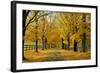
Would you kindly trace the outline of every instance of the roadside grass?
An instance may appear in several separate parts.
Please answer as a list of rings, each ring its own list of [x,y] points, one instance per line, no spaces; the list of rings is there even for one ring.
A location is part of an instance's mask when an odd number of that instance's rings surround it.
[[[24,56],[26,60],[24,60],[25,63],[36,62],[43,62],[51,56],[49,55],[50,53],[55,54],[55,52],[60,52],[59,56],[60,55],[64,58],[64,62],[65,61],[69,60],[67,61],[72,60],[86,60],[91,59],[91,53],[89,52],[76,52],[68,50],[58,49],[60,50],[55,49],[57,50],[47,49],[45,50],[39,50],[37,54],[37,52],[34,51],[36,50],[29,50],[24,52]]]
[[[64,58],[64,60],[84,60],[91,59],[91,53],[89,52],[79,52],[69,51],[63,50],[62,54]]]
[[[24,52],[24,57],[25,55],[26,60],[23,61],[26,62],[41,62],[45,60],[48,56],[48,52],[52,52],[52,50],[40,50],[37,52],[34,51],[36,50],[29,50]]]

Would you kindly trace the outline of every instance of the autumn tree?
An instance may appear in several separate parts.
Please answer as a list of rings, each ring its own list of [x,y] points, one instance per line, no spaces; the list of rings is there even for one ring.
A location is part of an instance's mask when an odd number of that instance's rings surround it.
[[[82,31],[81,38],[82,39],[82,51],[85,52],[87,51],[87,46],[86,46],[87,40],[90,40],[90,24],[88,22],[90,22],[90,20],[89,21],[87,17],[89,14],[86,14],[87,13],[83,14],[83,16],[82,16],[82,23],[83,23],[81,26],[83,31]],[[87,20],[88,20],[88,21]]]
[[[40,29],[38,29],[40,25],[39,21],[42,21],[39,19],[42,19],[46,16],[50,14],[51,13],[46,13],[43,11],[33,11],[32,9],[26,18],[26,23],[24,27],[22,27],[26,29],[25,30],[24,34],[28,28],[29,31],[29,26],[33,26],[34,27],[33,30],[35,29],[35,32],[31,34],[34,34],[35,38],[34,36],[35,44],[36,52],[38,52],[38,36],[39,38],[38,33],[39,33],[38,30]],[[42,40],[46,42],[46,37],[45,40]],[[46,47],[45,44],[44,46]],[[45,25],[44,23],[43,25]],[[42,24],[41,23],[41,25],[42,25]],[[43,27],[43,29],[44,29],[44,28]],[[44,36],[44,35],[43,34],[43,36]],[[25,40],[26,40],[26,39],[25,38]],[[44,43],[44,42],[43,41],[43,43]]]
[[[44,11],[38,11],[30,10],[25,22],[26,23],[24,27],[26,28],[25,35],[26,33],[25,38],[25,40],[30,40],[35,43],[35,51],[38,52],[39,47],[37,46],[42,45],[42,49],[44,49],[48,48],[47,46],[49,45],[50,48],[52,48],[52,44],[56,46],[57,45],[61,45],[62,47],[60,48],[68,50],[74,50],[76,52],[80,50],[81,50],[83,49],[83,50],[85,53],[86,49],[84,50],[83,48],[86,48],[87,47],[86,42],[87,44],[90,43],[90,23],[87,23],[88,19],[91,19],[89,18],[87,19],[88,15],[89,17],[90,15],[88,12],[87,14],[85,13],[69,12],[60,12]],[[87,42],[88,40],[88,43]]]
[[[23,36],[25,36],[25,32],[26,28],[25,26],[27,17],[30,11],[29,10],[25,11],[27,10],[23,10],[23,29],[24,27],[23,32]],[[25,59],[24,56],[24,46],[23,49],[23,61]],[[23,41],[24,43],[24,39],[23,37]]]
[[[59,21],[60,21],[62,27],[63,25],[62,30],[62,35],[61,33],[62,37],[61,39],[62,41],[62,48],[66,49],[70,49],[70,36],[71,28],[70,30],[71,26],[71,14],[69,13],[60,13]]]

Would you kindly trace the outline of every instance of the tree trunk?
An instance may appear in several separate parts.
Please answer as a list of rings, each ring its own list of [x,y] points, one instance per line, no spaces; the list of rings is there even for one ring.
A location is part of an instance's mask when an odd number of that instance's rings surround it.
[[[30,11],[29,9],[26,13],[26,10],[23,10],[23,34],[25,37],[26,25],[25,27],[27,17]]]
[[[37,25],[35,29],[36,29],[35,37],[36,39],[35,44],[36,42],[36,52],[38,52],[38,40],[37,36],[38,32],[37,31],[38,27]]]
[[[74,52],[75,52],[79,51],[77,49],[77,43],[74,39]]]
[[[44,34],[42,37],[42,50],[44,50],[45,46],[44,38]]]
[[[64,42],[63,38],[61,39],[62,43],[62,49],[64,49],[64,45],[63,40]]]
[[[83,52],[86,52],[86,34],[84,33],[83,32],[82,43]]]
[[[67,44],[64,44],[64,49],[68,48],[67,47]]]
[[[36,52],[38,52],[38,40],[36,38]]]
[[[70,48],[70,32],[68,32],[68,51]]]
[[[47,38],[45,36],[45,49],[47,49]]]
[[[30,11],[28,9],[27,13],[26,10],[23,10],[22,14],[23,20],[23,60],[25,60],[24,53],[24,40],[26,28],[25,26],[27,17]]]
[[[82,48],[83,52],[86,52],[86,34],[84,30],[82,37]],[[85,31],[86,27],[86,14],[84,14],[83,17],[83,21],[84,25],[83,23],[84,26],[83,27]]]
[[[25,60],[24,53],[24,39],[25,33],[24,29],[26,21],[26,19],[25,15],[26,11],[24,9],[23,11],[23,41],[22,39],[23,43],[23,48],[22,46],[23,50],[22,52],[23,56],[22,59]]]

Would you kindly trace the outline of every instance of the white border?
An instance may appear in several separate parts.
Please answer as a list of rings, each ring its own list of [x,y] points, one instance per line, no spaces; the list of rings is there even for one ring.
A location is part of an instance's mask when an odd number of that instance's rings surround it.
[[[95,63],[96,59],[95,61],[96,57],[96,43],[95,45],[96,41],[95,42],[96,35],[95,37],[96,29],[95,31],[96,26],[95,21],[96,23],[96,18],[95,20],[96,14],[95,15],[96,11],[97,10],[89,8],[73,7],[67,7],[67,6],[65,7],[53,6],[37,5],[20,4],[17,4],[17,8],[16,12],[17,18],[16,22],[18,23],[16,24],[17,28],[16,30],[17,36],[17,46],[16,44],[17,48],[16,46],[17,57],[16,62],[17,66],[17,70],[28,69],[32,69],[45,68],[60,67],[65,67],[80,66],[91,65],[95,65],[96,61]],[[43,10],[56,11],[71,12],[80,12],[89,13],[87,12],[91,13],[91,30],[92,28],[91,33],[91,40],[92,38],[91,43],[91,60],[87,60],[75,61],[66,61],[52,62],[48,62],[32,63],[22,63],[22,11],[23,9],[34,10]]]

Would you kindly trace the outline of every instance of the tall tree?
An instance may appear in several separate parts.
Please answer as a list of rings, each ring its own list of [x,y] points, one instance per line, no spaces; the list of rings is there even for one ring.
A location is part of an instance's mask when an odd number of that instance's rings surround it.
[[[25,11],[27,10],[23,10],[22,15],[23,13],[23,29],[24,27],[23,32],[23,42],[24,44],[24,40],[25,32],[26,28],[24,28],[25,26],[27,17],[30,11],[29,10]],[[22,59],[25,60],[24,53],[24,45],[23,47],[23,55]]]
[[[83,14],[83,28],[84,30],[82,34],[82,44],[83,52],[86,52],[86,31],[85,33],[86,27],[86,14]]]

